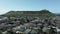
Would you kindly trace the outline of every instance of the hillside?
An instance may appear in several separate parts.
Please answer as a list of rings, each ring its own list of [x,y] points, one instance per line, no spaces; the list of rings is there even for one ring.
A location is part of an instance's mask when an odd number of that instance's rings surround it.
[[[54,14],[47,10],[42,10],[40,11],[10,11],[7,13],[1,16],[13,17],[12,16],[14,17],[21,16],[33,16],[44,17],[49,17],[56,16]]]

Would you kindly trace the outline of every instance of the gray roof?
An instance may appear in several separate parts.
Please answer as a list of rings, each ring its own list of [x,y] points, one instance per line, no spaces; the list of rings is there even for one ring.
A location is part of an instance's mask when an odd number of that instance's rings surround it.
[[[31,34],[37,34],[39,32],[35,30],[33,30],[32,29]]]
[[[24,32],[24,34],[26,34],[30,33],[31,29],[26,29]]]
[[[13,28],[13,29],[17,30],[22,31],[26,30],[26,27],[24,25],[20,25],[20,26]]]

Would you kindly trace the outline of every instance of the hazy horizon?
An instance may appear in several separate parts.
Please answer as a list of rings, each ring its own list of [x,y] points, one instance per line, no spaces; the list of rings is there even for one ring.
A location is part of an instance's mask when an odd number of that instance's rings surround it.
[[[3,14],[8,12],[9,11],[13,10],[16,11],[14,10],[21,11],[34,11],[37,10],[35,11],[39,10],[37,11],[41,10],[46,9],[53,13],[60,13],[60,9],[59,11],[60,7],[60,0],[0,0],[0,14]]]

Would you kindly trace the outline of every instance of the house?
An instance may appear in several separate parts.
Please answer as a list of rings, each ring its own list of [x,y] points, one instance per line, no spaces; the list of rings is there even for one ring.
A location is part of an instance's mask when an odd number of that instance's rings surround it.
[[[57,34],[60,34],[60,29],[57,28]]]
[[[37,31],[33,29],[33,31],[32,29],[30,34],[38,34],[38,31]]]
[[[38,31],[37,31],[33,29],[26,29],[24,32],[24,34],[38,34]]]
[[[24,34],[24,33],[20,31],[16,31],[16,34]]]
[[[13,28],[13,29],[18,31],[22,31],[22,32],[26,30],[26,26],[22,25],[18,26]]]
[[[26,26],[28,28],[32,27],[36,27],[36,24],[32,23],[25,23],[24,26]]]
[[[31,30],[32,29],[26,29],[24,32],[24,34],[30,34]]]

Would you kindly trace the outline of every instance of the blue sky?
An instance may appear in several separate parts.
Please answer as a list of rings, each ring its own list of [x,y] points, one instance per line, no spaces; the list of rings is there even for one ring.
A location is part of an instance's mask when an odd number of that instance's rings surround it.
[[[0,14],[3,14],[11,10],[39,10],[46,9],[50,11],[51,12],[56,13],[60,13],[60,9],[59,11],[60,7],[60,0],[0,0]]]

